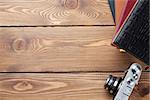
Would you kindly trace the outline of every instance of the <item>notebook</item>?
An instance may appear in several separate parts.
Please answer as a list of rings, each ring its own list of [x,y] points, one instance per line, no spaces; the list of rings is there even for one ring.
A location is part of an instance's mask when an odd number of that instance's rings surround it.
[[[130,11],[129,15],[125,18],[123,23],[113,40],[113,44],[117,46],[118,48],[123,49],[133,55],[138,58],[144,62],[149,65],[149,32],[149,26],[150,28],[149,21],[149,0],[137,0],[134,5],[132,10]]]
[[[133,9],[135,5],[137,1],[138,0],[126,0],[124,4],[124,6],[122,10],[122,12],[120,16],[120,18],[118,22],[118,25],[116,27],[116,33],[118,31],[125,20],[126,18],[129,14],[132,9],[132,7]]]

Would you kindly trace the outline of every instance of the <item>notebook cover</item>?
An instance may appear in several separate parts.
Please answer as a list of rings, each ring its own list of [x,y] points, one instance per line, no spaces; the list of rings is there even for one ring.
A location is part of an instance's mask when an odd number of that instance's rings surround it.
[[[118,47],[125,50],[131,54],[138,58],[144,62],[149,65],[150,64],[149,59],[149,26],[150,28],[149,21],[149,1],[145,0],[140,0],[142,1],[137,0],[137,1],[127,17],[126,18],[124,22],[118,32],[113,41],[114,44]]]
[[[125,3],[125,5],[122,11],[122,13],[120,17],[120,19],[117,26],[116,27],[116,32],[117,32],[125,20],[129,13],[131,11],[137,0],[126,0]]]
[[[124,8],[125,2],[127,0],[115,0],[115,18],[116,24],[117,26],[122,12],[123,6]]]
[[[116,24],[116,29],[115,33],[113,37],[112,43],[111,44],[116,47],[118,48],[113,42],[115,37],[117,36],[119,32],[118,32],[122,27],[124,23],[125,23],[128,18],[128,17],[130,14],[131,12],[132,14],[132,11],[136,5],[138,1],[139,0],[126,0],[125,3],[124,8],[122,10],[122,14],[120,16],[120,21],[119,21],[117,26]]]
[[[108,1],[111,11],[113,17],[114,23],[115,21],[115,0],[108,0]]]

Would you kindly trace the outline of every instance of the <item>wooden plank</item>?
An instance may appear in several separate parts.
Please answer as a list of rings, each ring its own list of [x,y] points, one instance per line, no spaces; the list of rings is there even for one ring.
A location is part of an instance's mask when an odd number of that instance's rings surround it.
[[[55,72],[78,71],[123,71],[128,68],[129,65],[133,62],[137,62],[142,63],[133,57],[125,53],[120,53],[118,49],[110,45],[113,33],[114,27],[110,26],[105,27],[101,27],[95,26],[97,27],[17,27],[5,28],[7,27],[0,28],[0,71],[3,72],[40,72],[51,71]]]
[[[1,73],[0,76],[0,100],[112,100],[112,98],[104,88],[104,84],[106,80],[106,79],[110,73],[73,73],[68,74],[64,73],[49,73],[45,74],[31,73],[5,73]],[[149,73],[143,73],[141,80],[138,87],[135,88],[134,92],[133,92],[130,100],[141,100],[148,100],[148,99],[150,95],[149,90],[150,84]],[[119,77],[121,77],[123,73],[112,73],[110,74],[116,75]]]
[[[110,10],[107,0],[0,0],[0,26],[29,26],[48,25],[114,25],[114,24]]]

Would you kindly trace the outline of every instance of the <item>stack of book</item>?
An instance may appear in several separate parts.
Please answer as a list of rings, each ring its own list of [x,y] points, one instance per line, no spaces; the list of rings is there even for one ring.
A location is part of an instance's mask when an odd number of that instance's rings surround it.
[[[126,51],[144,62],[149,65],[150,64],[149,57],[150,57],[149,50],[149,38],[150,34],[149,27],[150,29],[149,20],[149,0],[108,0],[110,5],[115,24],[116,24],[116,28],[113,40],[112,41],[112,45],[120,49],[122,49]]]

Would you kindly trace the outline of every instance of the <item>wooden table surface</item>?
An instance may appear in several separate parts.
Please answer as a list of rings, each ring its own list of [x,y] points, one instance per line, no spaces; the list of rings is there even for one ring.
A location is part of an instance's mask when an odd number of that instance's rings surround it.
[[[110,45],[114,33],[115,27],[107,0],[0,0],[0,100],[111,100],[112,98],[104,88],[105,80],[110,73],[119,77],[123,76],[124,72],[132,62],[137,62],[143,65],[146,65],[134,57],[126,53],[120,53],[118,49]],[[143,71],[141,80],[138,85],[134,90],[129,100],[148,100],[150,95],[149,91],[150,85],[149,72]]]

